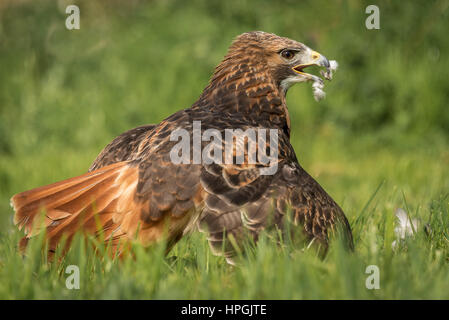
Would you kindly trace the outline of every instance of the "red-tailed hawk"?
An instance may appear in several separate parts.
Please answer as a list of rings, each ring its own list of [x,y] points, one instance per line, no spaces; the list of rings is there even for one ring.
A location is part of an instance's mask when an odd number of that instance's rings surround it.
[[[290,120],[285,98],[288,89],[293,83],[310,81],[323,84],[320,77],[303,72],[306,67],[315,65],[327,68],[327,76],[330,65],[326,58],[299,42],[264,32],[249,32],[236,37],[223,61],[217,66],[209,83],[197,101],[189,108],[175,113],[158,124],[139,127],[126,132],[115,139],[101,152],[86,174],[17,194],[10,200],[15,211],[14,223],[26,233],[20,244],[23,248],[32,236],[45,229],[51,255],[64,235],[70,240],[78,230],[99,236],[110,244],[113,252],[120,254],[133,240],[149,245],[162,239],[168,240],[168,249],[190,230],[198,226],[200,230],[208,233],[208,239],[214,254],[224,254],[231,263],[234,249],[230,242],[240,243],[248,233],[256,240],[261,230],[275,226],[283,230],[287,212],[291,212],[294,224],[303,231],[306,239],[327,248],[330,231],[341,225],[352,248],[352,237],[349,224],[341,209],[313,178],[300,166],[290,141]],[[179,161],[179,140],[172,138],[176,129],[188,134],[186,149],[192,152]],[[238,161],[238,140],[247,145],[254,143],[255,149],[244,149],[243,160]],[[215,151],[209,153],[208,161],[204,160],[204,149],[208,146]],[[225,139],[227,129],[237,133],[231,140]],[[269,155],[265,158],[252,155],[262,149]],[[200,138],[195,138],[195,126],[200,124]],[[271,133],[261,138],[252,133]],[[44,214],[42,223],[38,222],[42,210]],[[235,241],[227,241],[231,234]]]

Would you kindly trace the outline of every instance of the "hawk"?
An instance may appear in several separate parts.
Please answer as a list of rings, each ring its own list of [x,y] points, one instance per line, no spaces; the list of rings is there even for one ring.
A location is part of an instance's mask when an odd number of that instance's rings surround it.
[[[305,68],[314,65],[329,69],[329,59],[299,42],[272,34],[258,31],[241,34],[234,40],[223,60],[216,68],[208,84],[196,102],[189,108],[176,112],[161,122],[132,129],[115,138],[99,155],[85,174],[14,195],[10,201],[15,212],[14,223],[26,233],[19,245],[25,248],[29,239],[45,230],[50,256],[64,238],[66,250],[77,231],[95,236],[108,243],[113,253],[120,255],[135,241],[147,246],[162,240],[167,241],[167,251],[184,235],[197,228],[206,233],[213,253],[225,256],[231,264],[234,260],[236,248],[248,236],[256,241],[261,231],[273,227],[285,230],[287,216],[307,240],[327,250],[330,230],[343,230],[349,247],[354,247],[350,226],[341,208],[299,164],[290,140],[291,123],[286,103],[286,92],[293,83],[323,80],[319,77],[305,72]],[[209,145],[207,139],[190,139],[186,147],[194,152],[179,161],[173,161],[173,151],[178,142],[171,134],[180,129],[192,136],[197,122],[201,124],[200,134],[213,131],[222,137],[213,140],[214,156],[229,147],[230,155],[225,162],[222,157],[215,161],[194,161],[202,150],[195,149],[195,143],[203,148]],[[256,150],[276,151],[270,159],[271,172],[263,171],[269,169],[267,162],[257,157],[245,149],[242,161],[237,161],[237,149],[235,141],[242,141],[246,145],[252,142],[257,146]],[[251,130],[269,129],[276,134],[277,144],[272,146],[272,139],[249,136],[224,139],[227,129],[239,130],[243,135]]]

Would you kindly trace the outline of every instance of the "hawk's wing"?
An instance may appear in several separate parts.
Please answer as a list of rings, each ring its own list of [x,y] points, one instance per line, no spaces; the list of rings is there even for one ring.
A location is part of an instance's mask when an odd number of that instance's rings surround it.
[[[235,253],[235,244],[241,244],[243,239],[249,235],[256,241],[261,230],[274,227],[284,230],[284,224],[288,210],[291,210],[293,222],[303,233],[306,239],[318,243],[325,252],[327,248],[329,231],[339,224],[343,227],[350,247],[352,248],[352,238],[349,224],[340,208],[315,180],[302,169],[295,159],[291,162],[283,158],[279,163],[279,168],[275,175],[259,175],[257,168],[240,166],[236,171],[235,166],[215,165],[206,166],[202,169],[201,182],[206,191],[205,202],[205,207],[200,219],[200,230],[207,233],[212,251],[218,255],[224,255],[231,264]],[[290,146],[283,145],[285,150]],[[230,237],[234,238],[236,242],[231,241]]]
[[[157,125],[153,124],[142,126],[126,131],[117,137],[104,148],[94,161],[88,171],[93,171],[108,165],[122,161],[133,160],[137,155],[139,146],[143,140],[147,138],[151,135],[153,130]]]

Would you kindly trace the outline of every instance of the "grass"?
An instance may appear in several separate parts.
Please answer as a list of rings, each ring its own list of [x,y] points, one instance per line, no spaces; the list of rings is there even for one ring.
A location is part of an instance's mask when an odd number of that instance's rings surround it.
[[[324,299],[449,299],[449,120],[447,111],[449,86],[445,73],[449,64],[447,29],[448,1],[437,1],[426,4],[379,2],[382,18],[380,31],[368,32],[364,27],[364,4],[350,0],[341,5],[315,1],[274,5],[267,1],[244,1],[232,4],[196,0],[190,7],[179,1],[134,2],[129,5],[99,1],[78,1],[82,14],[81,30],[72,33],[64,29],[65,13],[50,1],[43,1],[38,5],[25,1],[21,4],[0,7],[0,207],[0,298],[13,299]],[[255,29],[270,31],[300,40],[340,63],[341,69],[326,87],[327,99],[320,103],[314,102],[310,85],[298,85],[290,89],[287,99],[292,121],[292,141],[301,164],[343,208],[353,229],[356,252],[347,254],[336,241],[326,258],[321,261],[314,251],[290,245],[276,246],[268,235],[262,238],[254,252],[244,259],[239,267],[228,266],[224,260],[211,254],[204,235],[196,233],[182,239],[165,258],[162,245],[147,251],[136,245],[134,258],[120,262],[96,255],[79,240],[61,264],[46,263],[37,241],[32,243],[25,259],[17,253],[16,243],[22,234],[13,227],[9,198],[15,193],[83,173],[104,145],[121,132],[141,124],[158,122],[175,111],[188,106],[196,99],[234,36],[242,32]],[[420,228],[398,248],[393,250],[395,220],[394,211],[399,207],[431,227],[428,235]],[[80,290],[67,290],[65,267],[76,264],[80,269]],[[368,265],[378,265],[380,272],[380,290],[368,290],[365,285]]]

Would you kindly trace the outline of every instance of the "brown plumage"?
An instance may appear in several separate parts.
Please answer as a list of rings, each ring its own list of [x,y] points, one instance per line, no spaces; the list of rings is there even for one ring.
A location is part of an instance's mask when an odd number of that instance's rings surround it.
[[[233,43],[224,59],[217,67],[209,83],[197,101],[189,108],[175,113],[158,124],[139,127],[124,133],[111,142],[99,155],[86,174],[15,195],[11,200],[15,212],[14,223],[26,233],[21,246],[46,227],[50,253],[54,251],[63,236],[70,240],[76,232],[81,230],[99,237],[112,244],[113,252],[119,253],[135,239],[146,246],[162,239],[168,240],[169,248],[191,229],[198,225],[200,230],[207,233],[213,253],[224,254],[230,263],[235,252],[227,239],[232,234],[239,244],[247,233],[256,240],[260,230],[276,226],[283,230],[286,213],[291,208],[294,223],[300,228],[307,239],[327,248],[329,233],[337,224],[343,226],[351,248],[352,237],[349,225],[341,209],[310,175],[305,172],[299,164],[290,141],[290,121],[285,99],[288,88],[295,82],[316,81],[317,77],[303,72],[304,68],[310,65],[330,66],[328,60],[299,42],[262,32],[251,32],[240,35]],[[169,154],[178,141],[170,141],[170,133],[180,127],[192,134],[193,121],[201,121],[201,130],[215,129],[224,134],[225,129],[252,129],[263,128],[276,129],[278,133],[277,171],[266,176],[260,172],[267,165],[260,162],[249,164],[247,153],[243,164],[205,163],[174,164]],[[37,222],[42,209],[45,213],[43,221]],[[224,151],[226,142],[218,144]],[[202,148],[208,144],[203,141]]]

